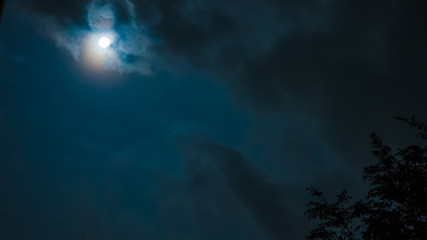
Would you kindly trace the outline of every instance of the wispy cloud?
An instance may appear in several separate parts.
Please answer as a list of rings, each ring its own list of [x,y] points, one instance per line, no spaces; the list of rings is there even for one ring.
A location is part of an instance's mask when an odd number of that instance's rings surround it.
[[[106,1],[102,2],[94,0],[84,2],[85,8],[85,21],[81,23],[63,17],[67,20],[61,20],[57,17],[46,14],[42,11],[36,13],[45,33],[54,40],[58,47],[63,49],[70,53],[76,61],[84,62],[86,55],[91,55],[94,50],[87,48],[88,42],[91,37],[106,34],[115,35],[114,41],[109,50],[115,53],[108,56],[109,59],[98,59],[91,57],[90,61],[101,61],[96,65],[101,65],[104,69],[115,71],[122,73],[130,73],[134,72],[145,75],[149,75],[153,74],[152,67],[147,49],[150,46],[151,42],[144,30],[144,26],[140,23],[136,22],[134,8],[130,1],[123,1],[123,10],[127,19],[119,19],[117,15],[118,13],[112,4],[114,1]]]

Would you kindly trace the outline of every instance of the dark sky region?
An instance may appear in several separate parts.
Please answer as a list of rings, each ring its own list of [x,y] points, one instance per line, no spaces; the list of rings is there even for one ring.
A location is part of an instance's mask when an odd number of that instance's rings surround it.
[[[312,225],[303,217],[309,195],[304,189],[309,186],[319,187],[331,195],[343,188],[349,188],[351,194],[359,196],[367,189],[361,182],[362,167],[375,160],[369,154],[369,133],[375,131],[394,147],[412,141],[412,134],[404,123],[393,120],[394,116],[416,116],[422,121],[427,122],[427,36],[426,1],[294,0],[121,0],[8,0],[0,26],[0,239],[64,240],[73,239],[103,240],[164,239],[246,239],[302,239]],[[104,50],[92,42],[106,33],[113,43]]]

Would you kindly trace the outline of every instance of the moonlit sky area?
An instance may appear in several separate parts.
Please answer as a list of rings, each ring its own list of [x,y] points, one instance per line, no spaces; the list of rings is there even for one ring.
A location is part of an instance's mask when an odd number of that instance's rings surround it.
[[[369,150],[369,135],[373,130],[394,147],[409,143],[414,139],[405,124],[393,120],[393,116],[413,116],[427,123],[427,60],[424,3],[411,1],[346,1],[206,0],[154,1],[132,0],[87,0],[65,1],[43,0],[9,0],[6,4],[0,29],[0,239],[65,240],[83,239],[124,240],[147,239],[152,240],[179,239],[194,240],[239,239],[250,240],[303,239],[312,225],[303,216],[309,196],[304,188],[315,185],[332,196],[345,187],[358,197],[366,190],[360,178],[363,167],[372,162]]]

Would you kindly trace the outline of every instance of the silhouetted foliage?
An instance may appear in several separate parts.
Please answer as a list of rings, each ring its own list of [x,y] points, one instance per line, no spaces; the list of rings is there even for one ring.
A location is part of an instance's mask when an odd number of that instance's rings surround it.
[[[344,240],[367,239],[401,239],[410,240],[427,239],[427,146],[411,145],[394,153],[390,147],[384,144],[374,132],[371,136],[372,152],[379,160],[376,164],[364,168],[363,180],[369,184],[369,191],[363,199],[354,203],[350,203],[351,197],[347,194],[347,190],[336,196],[336,201],[331,203],[327,201],[321,192],[314,188],[309,189],[314,199],[307,204],[309,208],[305,213],[308,219],[316,219],[321,222],[315,227],[306,238],[310,240],[319,239],[335,239]],[[423,140],[427,140],[427,125],[417,121],[413,117],[409,119],[403,118],[395,118],[407,123],[419,131],[417,137]]]
[[[353,226],[354,212],[354,206],[348,204],[351,199],[346,190],[345,190],[335,197],[336,201],[330,204],[323,195],[323,193],[314,188],[309,188],[310,192],[314,196],[316,200],[310,201],[308,205],[312,207],[306,211],[306,214],[309,219],[318,219],[322,221],[311,233],[306,239],[349,239],[353,240],[356,239],[355,233],[360,229],[360,225]]]

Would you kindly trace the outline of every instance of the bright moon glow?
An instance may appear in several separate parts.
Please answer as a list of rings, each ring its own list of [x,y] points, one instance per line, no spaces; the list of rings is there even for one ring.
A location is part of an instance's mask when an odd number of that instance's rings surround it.
[[[115,47],[113,47],[113,43],[117,42],[117,35],[113,32],[105,32],[103,33],[96,33],[88,34],[83,42],[81,56],[84,62],[93,68],[101,70],[104,69],[113,69],[117,68],[119,61],[116,54]]]
[[[103,37],[99,39],[98,43],[101,48],[107,48],[109,47],[111,43],[110,39],[107,38],[107,37]]]

